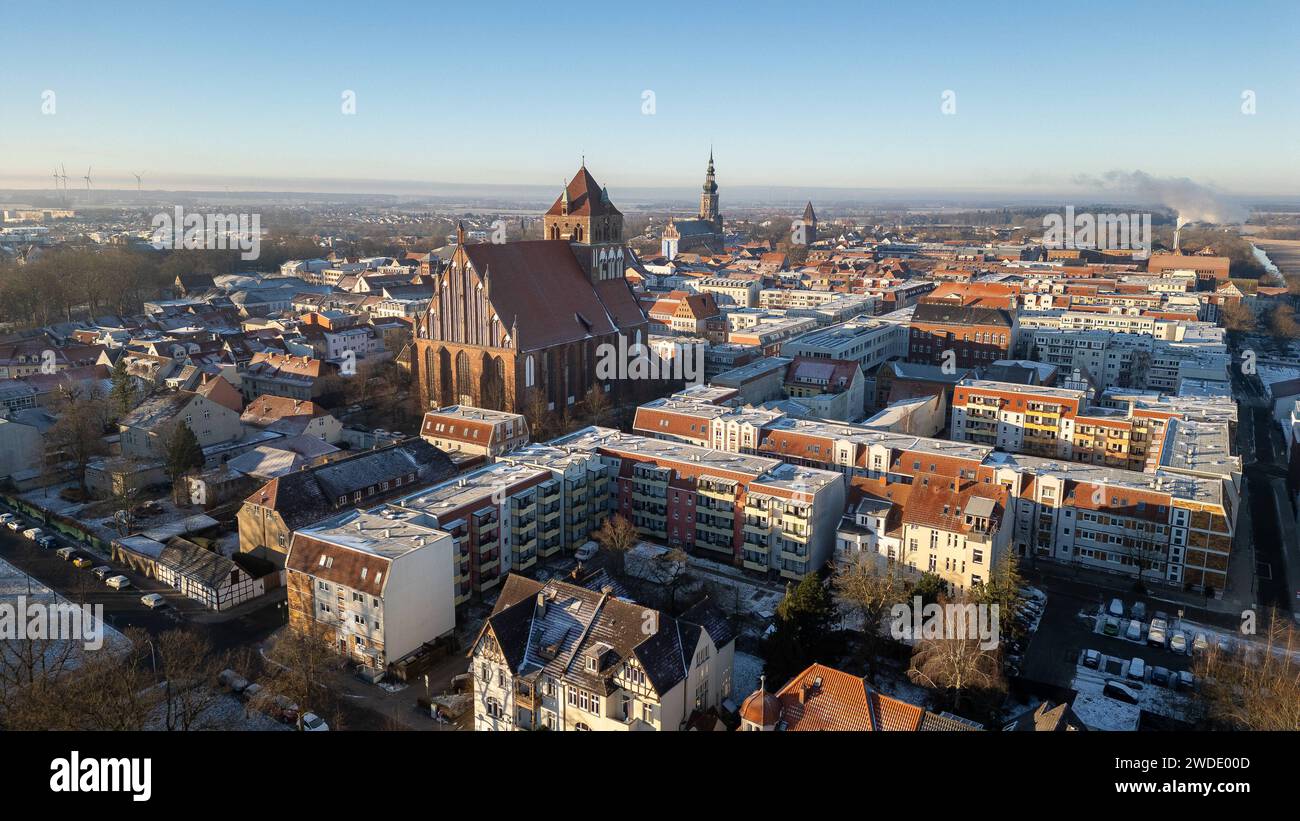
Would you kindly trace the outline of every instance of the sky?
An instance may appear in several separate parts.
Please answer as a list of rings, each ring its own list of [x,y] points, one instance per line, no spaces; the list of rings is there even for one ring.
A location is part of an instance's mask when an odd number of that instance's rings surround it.
[[[144,172],[144,188],[388,192],[418,191],[428,183],[561,185],[582,161],[613,191],[622,186],[698,186],[712,144],[721,185],[924,190],[1054,191],[1116,170],[1185,178],[1242,195],[1300,195],[1300,4],[1293,2],[1136,2],[1042,3],[954,2],[698,3],[395,2],[131,3],[0,3],[0,187],[50,188],[54,165],[62,163],[76,188],[89,167],[96,188],[135,188],[134,172]],[[355,113],[344,113],[345,93],[354,94]],[[1255,113],[1243,113],[1247,91]]]

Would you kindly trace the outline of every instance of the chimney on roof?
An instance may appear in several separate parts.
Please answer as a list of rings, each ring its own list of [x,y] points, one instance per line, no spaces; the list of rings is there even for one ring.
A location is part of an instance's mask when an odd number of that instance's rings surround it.
[[[536,616],[543,619],[546,615],[546,610],[547,604],[546,599],[546,595],[544,591],[540,591],[537,595],[536,600]]]

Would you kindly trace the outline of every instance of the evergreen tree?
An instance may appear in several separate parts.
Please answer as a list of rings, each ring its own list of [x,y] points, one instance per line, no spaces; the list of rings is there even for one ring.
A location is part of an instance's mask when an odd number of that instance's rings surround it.
[[[762,653],[765,660],[765,674],[774,682],[786,682],[814,662],[824,659],[832,648],[831,634],[837,611],[831,592],[817,573],[809,573],[795,586],[788,586],[785,595],[777,608],[774,624],[775,629],[764,639]]]
[[[121,356],[113,368],[111,379],[112,383],[110,398],[112,409],[119,416],[125,416],[136,405],[137,391],[133,379],[128,373],[126,363],[126,356]]]
[[[920,596],[924,605],[938,603],[941,598],[947,596],[947,583],[935,573],[926,572],[922,575],[913,586],[908,597]]]
[[[196,436],[187,424],[180,422],[174,429],[168,442],[165,460],[165,469],[173,483],[174,496],[178,488],[180,479],[190,471],[202,468],[205,460],[202,448]]]

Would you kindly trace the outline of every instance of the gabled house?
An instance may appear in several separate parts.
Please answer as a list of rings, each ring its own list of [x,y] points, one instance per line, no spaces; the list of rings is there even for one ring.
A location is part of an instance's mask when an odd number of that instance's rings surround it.
[[[244,430],[237,411],[201,393],[180,391],[158,395],[145,400],[119,421],[122,457],[152,462],[163,459],[166,455],[168,442],[175,425],[182,423],[188,425],[204,448],[241,439]]]
[[[552,579],[544,584],[512,573],[505,582],[494,609],[473,643],[471,671],[475,678],[475,729],[480,731],[545,729],[556,730],[686,730],[695,716],[716,710],[731,694],[735,633],[725,618],[706,599],[677,618],[614,596],[608,588],[598,591]]]

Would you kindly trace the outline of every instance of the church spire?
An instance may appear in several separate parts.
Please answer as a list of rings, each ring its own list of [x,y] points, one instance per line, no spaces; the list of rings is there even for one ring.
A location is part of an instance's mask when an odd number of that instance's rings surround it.
[[[711,145],[705,179],[700,200],[699,219],[714,223],[717,230],[721,231],[721,218],[719,212],[718,186],[716,182],[712,147]]]

